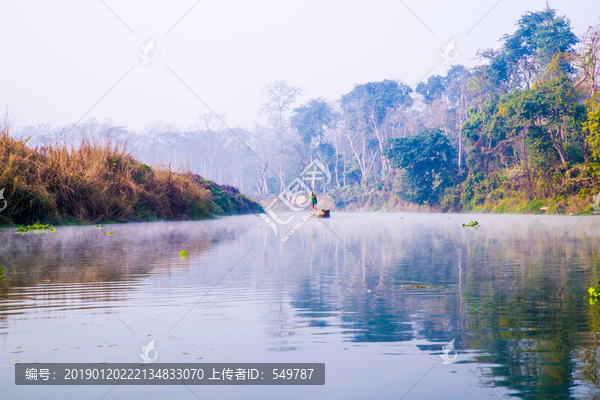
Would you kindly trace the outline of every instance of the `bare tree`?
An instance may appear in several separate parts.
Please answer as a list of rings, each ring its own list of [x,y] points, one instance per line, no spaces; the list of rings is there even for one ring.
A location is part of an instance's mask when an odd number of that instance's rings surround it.
[[[298,97],[302,95],[303,89],[299,87],[290,86],[286,80],[282,81],[275,81],[265,86],[262,91],[265,101],[261,109],[261,113],[265,118],[269,126],[276,134],[279,141],[279,148],[277,158],[277,166],[280,183],[280,189],[282,192],[285,188],[285,176],[284,147],[284,136],[290,136],[289,112]]]
[[[590,26],[582,36],[578,50],[575,56],[574,63],[579,70],[580,76],[576,83],[576,86],[585,85],[587,90],[586,95],[588,99],[594,96],[600,86],[600,23],[594,26]]]

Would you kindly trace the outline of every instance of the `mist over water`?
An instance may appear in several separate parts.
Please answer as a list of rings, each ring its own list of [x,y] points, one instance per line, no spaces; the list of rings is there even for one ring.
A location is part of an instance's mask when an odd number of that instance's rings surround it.
[[[335,213],[330,220],[309,219],[285,242],[286,229],[276,233],[257,216],[229,217],[211,221],[138,223],[120,225],[59,227],[55,233],[19,235],[6,228],[0,235],[0,267],[5,268],[0,293],[0,381],[5,399],[101,398],[111,386],[14,386],[14,362],[140,362],[141,347],[156,338],[157,363],[248,362],[315,362],[327,364],[325,386],[195,386],[190,388],[202,399],[327,398],[361,399],[370,398],[413,398],[479,399],[497,396],[501,398],[593,398],[592,386],[598,383],[596,332],[600,331],[600,306],[589,302],[587,288],[599,283],[600,223],[595,217],[372,213]],[[105,398],[195,398],[186,386],[117,386]],[[442,347],[454,339],[456,362],[443,365]],[[462,228],[462,223],[478,220],[480,228]]]

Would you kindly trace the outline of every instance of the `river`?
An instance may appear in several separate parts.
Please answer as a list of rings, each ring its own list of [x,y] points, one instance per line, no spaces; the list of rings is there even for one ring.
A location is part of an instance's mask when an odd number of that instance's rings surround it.
[[[237,216],[208,221],[141,223],[58,227],[56,232],[20,235],[5,227],[0,235],[0,266],[5,270],[0,285],[0,385],[3,399],[296,399],[590,399],[600,395],[599,349],[600,305],[590,300],[587,289],[600,281],[600,220],[593,216],[493,215],[393,213],[333,213],[331,219],[302,219],[300,214],[280,215],[282,221],[295,217],[288,225],[276,224],[277,233],[259,216]],[[15,386],[15,363],[139,363],[142,347],[154,338],[158,363],[325,363],[326,385],[308,386]],[[480,224],[477,228],[462,227],[472,219]],[[453,340],[454,350],[444,347]]]

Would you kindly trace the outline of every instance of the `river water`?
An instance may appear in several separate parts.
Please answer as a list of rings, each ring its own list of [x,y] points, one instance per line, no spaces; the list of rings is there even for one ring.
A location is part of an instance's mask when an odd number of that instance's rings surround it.
[[[0,235],[0,266],[5,270],[0,285],[0,386],[3,399],[365,399],[591,399],[600,397],[600,306],[589,299],[587,289],[600,281],[600,221],[596,217],[390,213],[333,213],[331,219],[303,221],[300,214],[280,215],[282,221],[294,216],[293,221],[274,230],[261,218],[253,215],[194,222],[166,222],[60,227],[53,233],[19,235],[6,227]],[[318,386],[15,386],[15,362],[139,363],[142,347],[154,338],[159,363],[326,363],[326,385]],[[454,350],[443,354],[443,347],[454,339]],[[479,228],[461,227],[473,219],[479,222]]]

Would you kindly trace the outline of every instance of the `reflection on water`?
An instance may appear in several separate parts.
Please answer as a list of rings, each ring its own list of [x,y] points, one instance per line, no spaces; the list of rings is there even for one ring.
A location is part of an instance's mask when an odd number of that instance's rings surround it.
[[[600,330],[600,305],[590,304],[586,288],[600,281],[600,222],[593,217],[408,214],[336,214],[329,220],[310,219],[286,242],[255,216],[233,217],[213,221],[111,225],[97,227],[60,227],[54,234],[20,235],[5,229],[0,235],[0,267],[4,267],[4,278],[0,283],[0,334],[4,340],[0,361],[0,382],[11,398],[53,398],[101,396],[108,391],[81,387],[15,387],[12,362],[139,362],[140,347],[155,337],[160,362],[325,362],[327,371],[325,387],[193,387],[202,399],[243,398],[400,398],[408,392],[407,399],[450,398],[473,399],[498,398],[548,399],[595,398],[600,380],[597,334]],[[186,387],[121,387],[113,389],[107,398],[158,398],[170,395],[193,396]],[[458,357],[454,364],[442,365],[441,347],[454,339]],[[464,228],[460,225],[473,219],[480,223],[480,228]],[[185,249],[189,257],[178,256]]]

